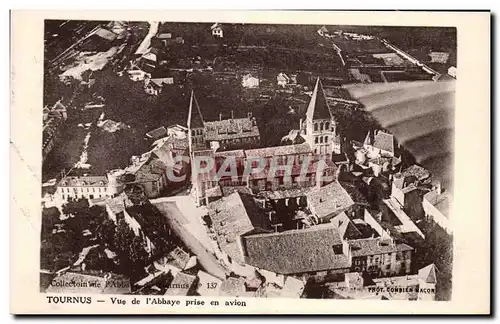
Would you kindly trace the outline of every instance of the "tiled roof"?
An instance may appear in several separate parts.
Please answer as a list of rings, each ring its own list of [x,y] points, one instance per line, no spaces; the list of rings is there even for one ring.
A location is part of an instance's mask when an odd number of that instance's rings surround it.
[[[424,168],[420,166],[416,165],[413,165],[402,171],[402,175],[405,177],[414,176],[420,181],[424,180],[430,176],[430,172]]]
[[[141,183],[144,182],[158,181],[162,176],[165,173],[166,167],[165,163],[158,158],[152,157],[148,162],[144,164],[136,171],[135,176],[135,182]]]
[[[215,152],[215,157],[224,157],[224,158],[229,156],[236,157],[244,158],[245,156],[245,151],[241,149],[239,150],[223,151],[219,152]]]
[[[332,117],[330,110],[324,91],[323,86],[319,78],[318,78],[310,101],[307,110],[306,114],[306,118],[311,121],[317,119],[331,119]]]
[[[345,212],[342,212],[329,221],[337,227],[338,227],[340,236],[345,239],[352,239],[361,237],[362,235],[346,214]]]
[[[170,284],[168,289],[166,290],[165,295],[178,296],[186,296],[193,286],[197,278],[196,276],[191,275],[181,272],[179,272],[174,278]]]
[[[306,196],[312,189],[313,188],[307,187],[303,188],[290,189],[282,190],[276,190],[262,191],[258,193],[258,195],[267,199],[276,199],[293,198]]]
[[[392,242],[387,240],[380,237],[376,238],[372,238],[352,240],[348,242],[351,247],[351,252],[353,257],[375,255],[379,254],[383,254],[401,251],[408,251],[413,250],[413,248],[404,243],[398,244]]]
[[[238,262],[243,262],[243,257],[239,245],[239,237],[256,229],[267,230],[270,228],[268,217],[263,213],[257,205],[253,197],[249,195],[236,192],[227,197],[209,204],[209,214],[212,220],[217,236],[217,240],[222,250],[233,259]]]
[[[107,186],[108,181],[106,176],[82,176],[80,177],[67,177],[62,180],[59,184],[60,187],[102,187]]]
[[[259,130],[255,121],[251,118],[240,118],[220,120],[218,121],[205,122],[205,139],[208,141],[217,141],[229,139],[251,137],[260,136]]]
[[[259,234],[246,236],[242,237],[242,243],[246,252],[245,261],[252,266],[280,274],[295,274],[332,269],[347,268],[350,266],[347,256],[334,253],[333,246],[343,244],[336,227],[331,224],[321,224],[306,229],[286,231],[279,233]]]
[[[276,171],[270,177],[282,177],[286,176],[288,171],[283,168],[279,169],[269,165],[261,170],[256,170],[259,172],[253,172],[249,175],[249,179],[267,179],[272,172],[272,171]],[[307,175],[315,174],[320,166],[321,161],[313,161],[307,165],[307,170],[304,170]],[[302,172],[302,164],[294,164],[291,169],[291,176],[300,176]],[[331,160],[326,159],[324,165],[323,172],[329,170],[333,170],[334,173],[337,167]]]
[[[270,147],[258,149],[254,149],[246,150],[245,151],[247,157],[268,157],[289,155],[302,154],[308,154],[312,152],[312,151],[308,143],[304,143],[300,144]]]
[[[325,217],[330,215],[334,216],[355,204],[347,192],[338,182],[333,182],[325,186],[312,190],[307,194],[308,204],[311,210],[320,218]]]
[[[391,134],[386,133],[382,131],[379,131],[375,134],[374,139],[373,146],[378,149],[394,153],[394,136]]]
[[[165,127],[163,126],[148,132],[146,134],[147,137],[155,139],[158,139],[167,135],[167,131]]]

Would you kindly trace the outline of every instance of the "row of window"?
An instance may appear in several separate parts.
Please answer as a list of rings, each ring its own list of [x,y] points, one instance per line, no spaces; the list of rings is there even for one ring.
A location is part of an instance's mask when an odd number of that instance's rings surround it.
[[[314,130],[315,132],[320,131],[333,131],[334,129],[334,124],[330,125],[330,122],[326,121],[327,122],[314,122]],[[330,128],[331,125],[331,130]]]
[[[95,193],[96,192],[106,192],[107,188],[108,187],[81,187],[79,188],[80,190],[77,188],[72,188],[66,187],[66,191],[67,193],[74,192],[78,192],[78,191],[82,193],[85,192],[89,193],[91,192]],[[60,188],[61,193],[63,193],[65,192],[65,188],[63,187]]]
[[[328,143],[329,139],[329,136],[318,136],[316,137],[315,138],[315,144],[322,143]]]
[[[191,133],[192,136],[201,135],[203,134],[203,129],[193,129],[192,128]]]
[[[93,195],[95,194],[83,195],[75,195],[67,194],[69,195],[62,194],[61,196],[63,200],[65,200],[71,198],[85,198],[83,197],[90,199],[101,198],[107,196],[104,194],[99,194]]]

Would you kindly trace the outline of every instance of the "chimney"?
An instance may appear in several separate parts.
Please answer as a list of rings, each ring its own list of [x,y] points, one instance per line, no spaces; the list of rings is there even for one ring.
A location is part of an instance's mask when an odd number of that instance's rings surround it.
[[[222,113],[219,113],[219,121],[222,121]]]
[[[247,116],[249,119],[252,118],[252,112],[249,111],[247,114]]]
[[[231,119],[234,119],[234,112],[235,111],[231,110]]]
[[[303,124],[302,118],[300,118],[299,123],[299,130],[302,129],[302,122]]]

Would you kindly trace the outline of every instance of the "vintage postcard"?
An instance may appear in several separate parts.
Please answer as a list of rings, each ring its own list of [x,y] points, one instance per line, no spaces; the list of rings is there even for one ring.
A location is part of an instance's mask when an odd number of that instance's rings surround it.
[[[12,11],[11,16],[11,313],[20,314],[489,314],[490,310],[490,114],[490,12],[486,12],[154,11]]]

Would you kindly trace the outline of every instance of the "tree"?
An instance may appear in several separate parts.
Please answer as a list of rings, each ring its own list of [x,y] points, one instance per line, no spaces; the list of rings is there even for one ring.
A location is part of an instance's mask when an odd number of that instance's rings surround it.
[[[41,233],[42,240],[47,237],[47,236],[52,235],[52,231],[55,225],[56,224],[61,222],[60,217],[60,213],[58,209],[54,207],[50,208],[45,208],[42,210],[42,214]]]
[[[143,246],[143,242],[141,238],[135,235],[126,222],[121,218],[118,223],[114,237],[115,246],[118,254],[121,268],[124,273],[132,277],[138,276],[138,272],[141,273],[144,266],[148,260],[148,255]]]

